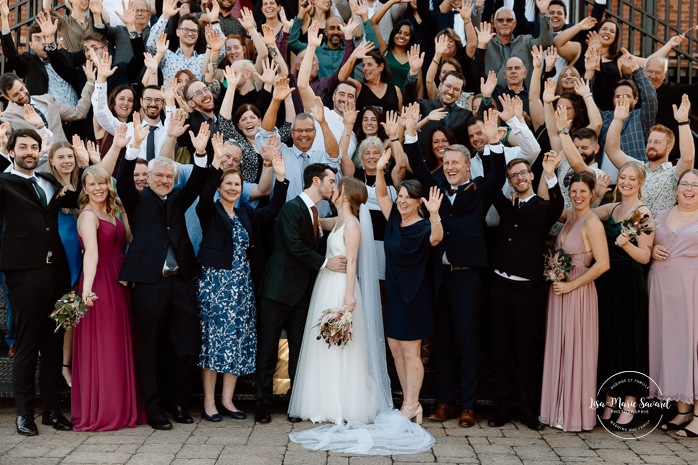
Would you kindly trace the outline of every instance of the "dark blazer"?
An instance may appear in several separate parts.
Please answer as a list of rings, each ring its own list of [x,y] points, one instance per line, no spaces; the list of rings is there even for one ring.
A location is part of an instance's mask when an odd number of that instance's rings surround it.
[[[303,200],[298,196],[284,204],[277,218],[275,228],[275,245],[263,276],[261,294],[264,298],[290,306],[296,306],[306,294],[312,290],[317,273],[324,263],[325,258],[316,251],[318,241],[314,237],[314,229],[310,213]]]
[[[208,179],[199,199],[196,209],[202,228],[203,236],[197,260],[202,265],[228,270],[232,269],[233,255],[235,245],[233,241],[233,223],[220,202],[213,200],[222,171],[211,169]],[[269,204],[263,208],[255,209],[247,205],[241,208],[234,208],[235,214],[249,235],[249,246],[246,251],[250,263],[252,279],[258,290],[267,258],[264,245],[262,229],[271,226],[285,202],[289,181],[280,182],[276,181],[274,188],[274,193]]]
[[[4,271],[37,269],[47,263],[48,252],[51,251],[51,259],[57,268],[65,271],[65,283],[57,283],[56,288],[70,288],[67,258],[58,231],[58,208],[75,208],[77,204],[77,191],[67,191],[59,196],[62,186],[51,174],[35,172],[36,176],[40,176],[54,185],[56,192],[46,208],[42,205],[32,183],[27,179],[8,173],[0,173],[0,209],[4,235],[0,252],[0,270]],[[10,164],[2,157],[0,164],[0,170],[4,170]]]
[[[449,262],[453,265],[472,267],[488,267],[487,249],[485,238],[486,225],[485,218],[496,194],[500,192],[505,179],[505,159],[503,153],[499,154],[491,152],[491,171],[487,179],[480,177],[474,179],[468,185],[460,186],[452,205],[448,198],[443,199],[439,211],[445,235],[439,246],[441,257],[445,251]],[[406,143],[404,147],[415,177],[420,181],[426,190],[433,186],[441,187],[446,198],[448,187],[439,186],[429,170],[422,156],[417,143]]]
[[[518,203],[514,204],[500,192],[494,199],[494,205],[500,216],[500,223],[496,239],[492,263],[492,268],[513,275],[528,279],[534,282],[542,282],[545,247],[545,243],[550,229],[558,220],[564,208],[564,201],[560,187],[558,182],[553,188],[549,189],[550,200],[547,201],[536,195],[519,208]]]
[[[173,244],[180,275],[184,281],[195,280],[200,274],[200,267],[196,261],[193,247],[186,229],[185,213],[198,196],[206,180],[207,169],[195,166],[187,183],[180,189],[173,189],[164,200],[148,187],[140,192],[136,189],[133,179],[133,174],[136,164],[135,160],[123,160],[117,179],[117,188],[122,202],[129,217],[129,221],[133,234],[133,240],[129,247],[125,263],[119,279],[130,282],[155,283],[161,278],[169,243]]]
[[[41,95],[48,93],[48,74],[44,63],[35,53],[26,52],[19,54],[12,38],[12,33],[1,34],[2,52],[7,62],[14,70],[18,76],[23,79],[30,95]]]

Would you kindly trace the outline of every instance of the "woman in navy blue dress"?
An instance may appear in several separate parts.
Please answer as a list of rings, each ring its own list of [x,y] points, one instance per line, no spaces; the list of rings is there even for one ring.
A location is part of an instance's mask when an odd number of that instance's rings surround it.
[[[256,312],[253,280],[261,275],[265,258],[262,239],[262,228],[271,224],[285,201],[288,183],[285,179],[285,166],[278,152],[273,158],[273,164],[276,175],[274,194],[269,205],[261,209],[254,209],[249,206],[234,208],[242,192],[243,174],[236,168],[218,169],[222,145],[214,141],[214,168],[202,192],[196,209],[202,228],[203,238],[197,259],[203,266],[203,274],[197,285],[197,297],[199,304],[202,339],[199,366],[202,370],[204,397],[203,419],[216,422],[223,420],[219,411],[235,419],[243,419],[247,416],[233,405],[233,398],[237,377],[254,373],[256,360]],[[220,410],[215,404],[215,386],[218,373],[223,373],[223,388]],[[219,200],[213,202],[216,190],[220,195]]]
[[[415,180],[402,181],[398,186],[397,200],[394,204],[388,194],[384,176],[376,176],[376,194],[381,210],[388,221],[384,242],[386,257],[386,298],[385,331],[403,392],[402,414],[421,423],[422,408],[418,400],[424,374],[420,353],[421,339],[433,336],[434,330],[433,308],[434,304],[434,285],[430,268],[434,262],[432,255],[435,247],[443,239],[443,229],[439,215],[439,208],[443,195],[436,186],[431,189],[428,202],[424,197],[425,193],[421,184]],[[388,148],[377,164],[377,173],[383,173],[392,153]],[[430,219],[423,218],[420,207],[423,202],[429,213]]]

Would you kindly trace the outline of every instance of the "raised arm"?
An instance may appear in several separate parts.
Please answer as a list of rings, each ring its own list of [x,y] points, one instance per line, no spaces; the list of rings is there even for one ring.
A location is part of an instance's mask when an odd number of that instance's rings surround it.
[[[585,81],[579,78],[575,78],[574,88],[576,93],[583,98],[587,111],[588,116],[590,121],[587,128],[594,130],[599,137],[603,124],[603,119],[594,99],[590,88],[590,84],[588,80]]]
[[[382,213],[386,220],[388,220],[393,206],[393,202],[388,193],[386,181],[385,182],[384,172],[387,166],[391,156],[391,150],[389,147],[377,162],[376,187],[376,191],[375,191],[378,203]]]
[[[694,167],[695,151],[695,145],[689,123],[689,119],[691,104],[687,94],[683,94],[680,107],[672,105],[674,112],[674,117],[677,122],[678,126],[680,153],[680,157],[676,165],[675,172],[680,174]]]
[[[309,111],[315,105],[315,95],[310,85],[310,77],[312,66],[312,62],[317,50],[320,46],[322,41],[322,34],[319,34],[319,23],[314,21],[309,28],[307,32],[308,42],[307,48],[299,69],[297,80],[297,86],[303,102],[306,111]]]
[[[555,109],[552,103],[559,98],[555,93],[556,82],[550,78],[545,81],[543,95],[544,117],[550,143],[552,150],[558,152],[562,150],[560,139],[558,132],[563,127],[558,127],[555,114]],[[568,127],[568,123],[566,121],[564,127]]]
[[[580,173],[586,171],[593,174],[593,170],[587,165],[573,141],[570,133],[560,129],[558,132],[560,142],[566,158],[570,166],[576,173]],[[567,118],[567,113],[566,109],[562,107],[558,107],[555,113],[558,128],[567,128],[569,124],[569,120]]]
[[[628,96],[620,96],[617,102],[614,111],[614,117],[607,131],[606,136],[604,150],[615,167],[619,168],[632,159],[621,150],[621,134],[623,123],[629,116],[629,110],[630,102]]]
[[[276,82],[274,89],[271,103],[264,115],[261,127],[266,131],[273,132],[275,128],[276,121],[278,110],[281,104],[285,99],[289,93],[290,93],[295,89],[289,87],[289,81],[288,77],[279,77]]]
[[[573,64],[579,57],[583,46],[578,42],[572,41],[580,32],[590,30],[596,26],[597,22],[595,18],[587,17],[574,25],[562,31],[553,39],[553,43],[557,49],[559,55],[567,61]]]
[[[330,158],[336,158],[340,157],[339,146],[336,139],[325,118],[324,111],[325,108],[320,97],[315,97],[315,103],[312,109],[312,113],[315,119],[315,121],[319,123],[321,128],[325,146],[325,151]]]

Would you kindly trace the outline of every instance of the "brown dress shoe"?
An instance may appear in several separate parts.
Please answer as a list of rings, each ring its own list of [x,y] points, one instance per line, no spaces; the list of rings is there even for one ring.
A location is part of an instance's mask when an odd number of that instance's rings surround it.
[[[444,403],[438,403],[436,408],[431,415],[427,418],[432,421],[438,421],[442,422],[448,420],[453,419],[457,417],[457,411],[455,407]]]
[[[459,422],[459,426],[468,428],[473,426],[477,424],[477,419],[476,421],[474,410],[472,409],[463,409],[460,415]]]

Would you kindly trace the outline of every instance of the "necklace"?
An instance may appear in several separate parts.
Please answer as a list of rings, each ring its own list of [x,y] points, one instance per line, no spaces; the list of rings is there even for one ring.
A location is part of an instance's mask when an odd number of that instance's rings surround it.
[[[366,186],[370,187],[375,188],[376,182],[376,178],[377,174],[375,175],[368,175],[366,171],[364,169],[364,181]],[[374,181],[372,185],[369,185],[368,180],[368,176],[374,176]]]

